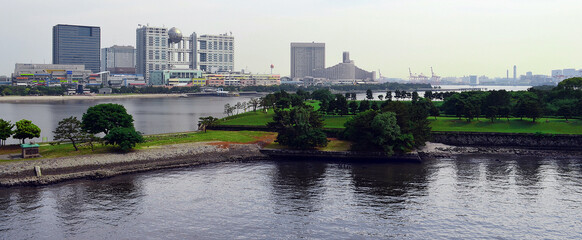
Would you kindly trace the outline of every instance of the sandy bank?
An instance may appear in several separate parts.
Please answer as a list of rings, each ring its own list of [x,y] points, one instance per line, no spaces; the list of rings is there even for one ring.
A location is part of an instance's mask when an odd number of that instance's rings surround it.
[[[219,162],[226,162],[265,158],[259,151],[260,146],[256,144],[231,144],[227,147],[210,143],[187,143],[140,150],[124,154],[112,153],[60,158],[12,162],[0,164],[0,186],[4,187],[24,185],[43,185],[72,179],[87,178],[103,178],[121,174],[176,167],[191,166]],[[36,177],[34,167],[39,165],[43,176]]]
[[[89,100],[112,99],[118,99],[141,98],[164,98],[179,97],[183,94],[132,94],[124,95],[110,94],[108,95],[79,95],[47,96],[0,96],[0,102],[47,102],[56,101],[79,100]]]

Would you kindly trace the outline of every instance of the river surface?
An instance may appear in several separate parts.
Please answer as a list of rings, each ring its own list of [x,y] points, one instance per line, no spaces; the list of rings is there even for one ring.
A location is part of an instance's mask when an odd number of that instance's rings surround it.
[[[582,159],[525,157],[494,155],[483,156],[473,155],[451,159],[438,159],[415,164],[401,163],[346,163],[313,161],[268,161],[214,164],[203,166],[125,175],[102,180],[78,180],[41,187],[0,188],[0,239],[303,239],[570,239],[579,239],[582,234]]]
[[[115,103],[123,105],[133,117],[136,130],[146,134],[153,134],[192,131],[197,130],[197,124],[200,117],[213,116],[219,118],[225,117],[224,107],[226,103],[233,105],[239,102],[248,102],[251,97],[258,98],[262,95],[243,97],[197,97],[181,98],[171,97],[149,98],[110,99],[94,100],[73,100],[42,102],[0,103],[0,118],[14,123],[22,119],[29,119],[41,129],[41,137],[33,140],[38,142],[45,141],[53,141],[53,132],[61,120],[74,115],[80,120],[89,107],[104,103]],[[9,138],[6,143],[11,144],[18,143],[18,139]],[[243,113],[244,109],[238,111]]]

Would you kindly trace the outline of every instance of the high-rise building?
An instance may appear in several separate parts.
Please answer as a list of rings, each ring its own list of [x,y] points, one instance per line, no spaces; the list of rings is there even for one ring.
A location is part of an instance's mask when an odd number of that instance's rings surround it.
[[[168,61],[167,57],[168,51],[168,29],[164,27],[158,27],[142,26],[136,30],[136,73],[144,76],[147,82],[149,79],[149,72],[153,70],[164,70],[168,68]]]
[[[85,66],[89,70],[93,72],[98,72],[100,69],[100,27],[70,25],[61,24],[53,26],[53,64],[80,64]]]
[[[113,74],[135,74],[136,69],[135,68],[136,65],[135,60],[135,54],[136,52],[134,46],[119,46],[115,45],[108,48],[101,49],[101,71],[109,71]]]
[[[200,70],[208,72],[227,71],[234,71],[234,37],[230,34],[222,34],[218,35],[202,35],[197,39],[200,44],[199,54],[200,56]]]
[[[313,71],[317,69],[321,69],[325,68],[325,43],[317,43],[314,42],[310,43],[291,43],[291,65],[290,78],[295,79],[302,78],[308,76],[313,76]]]
[[[517,80],[516,75],[517,77],[516,72],[516,65],[514,65],[513,68],[513,81],[516,81]]]

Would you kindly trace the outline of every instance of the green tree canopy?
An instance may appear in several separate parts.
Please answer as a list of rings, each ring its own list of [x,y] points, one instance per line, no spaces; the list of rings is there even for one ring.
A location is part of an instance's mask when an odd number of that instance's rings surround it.
[[[59,121],[57,128],[53,131],[54,135],[54,140],[56,141],[67,140],[71,142],[77,152],[78,148],[77,144],[82,142],[91,141],[92,135],[83,130],[81,122],[75,117],[71,116],[71,117],[63,119],[64,120]]]
[[[327,139],[325,133],[322,132],[323,122],[322,116],[310,106],[303,106],[294,107],[290,110],[278,109],[275,110],[275,115],[273,118],[273,122],[268,123],[268,127],[275,129],[278,133],[276,141],[277,142],[282,145],[297,149],[309,149],[327,146]]]
[[[14,132],[13,130],[14,124],[11,124],[10,121],[6,121],[2,119],[0,119],[0,146],[6,145],[5,144],[6,139],[10,137]]]
[[[21,139],[22,143],[24,144],[25,139],[31,139],[36,137],[40,137],[41,129],[30,121],[30,120],[23,119],[17,122],[16,123],[16,130],[13,137],[17,139]]]
[[[83,114],[82,121],[83,129],[90,133],[95,134],[102,132],[107,135],[111,129],[118,127],[127,128],[133,128],[133,119],[132,115],[128,114],[124,106],[119,104],[108,103],[106,104],[99,104],[92,107],[88,108],[86,113]]]
[[[207,129],[207,127],[213,126],[217,123],[219,119],[212,116],[207,116],[209,117],[200,117],[199,119],[198,126],[199,130],[202,129],[205,133]]]
[[[109,132],[104,138],[106,144],[117,145],[124,151],[128,151],[136,146],[137,142],[138,143],[144,142],[143,136],[132,127],[115,127],[109,131]]]
[[[352,150],[380,150],[385,152],[388,156],[392,155],[397,151],[399,152],[409,150],[411,146],[410,144],[412,136],[408,134],[401,134],[400,129],[397,123],[396,114],[392,112],[379,113],[379,111],[369,110],[358,114],[345,123],[345,129],[343,134],[345,139],[352,141]]]

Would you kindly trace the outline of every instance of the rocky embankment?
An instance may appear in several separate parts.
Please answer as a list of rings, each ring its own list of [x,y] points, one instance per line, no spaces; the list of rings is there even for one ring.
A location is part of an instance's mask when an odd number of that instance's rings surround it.
[[[230,144],[226,146],[214,143],[186,143],[139,150],[127,153],[115,153],[99,154],[70,157],[12,162],[0,164],[0,186],[4,187],[26,185],[43,185],[73,179],[87,178],[91,179],[108,177],[122,174],[168,168],[190,166],[220,162],[230,162],[265,158],[259,151],[260,146],[256,144]],[[40,167],[41,175],[38,177],[34,167]]]

